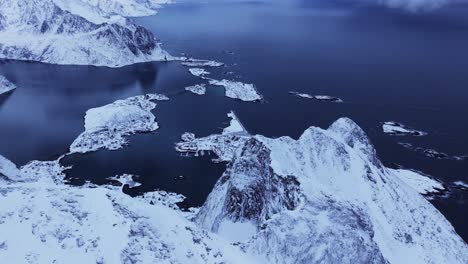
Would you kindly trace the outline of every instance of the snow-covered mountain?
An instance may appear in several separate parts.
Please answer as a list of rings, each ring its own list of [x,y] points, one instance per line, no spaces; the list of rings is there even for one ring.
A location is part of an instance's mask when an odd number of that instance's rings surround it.
[[[314,127],[308,128],[298,140],[287,137],[272,139],[261,136],[250,136],[245,133],[228,133],[190,140],[177,145],[177,150],[194,152],[212,150],[223,160],[231,162],[194,220],[199,226],[217,233],[233,242],[239,243],[245,252],[264,257],[272,263],[468,263],[468,247],[441,213],[414,189],[400,179],[405,170],[392,170],[383,166],[377,157],[375,150],[364,132],[350,119],[343,118],[338,120],[326,130]]]
[[[57,64],[91,65],[117,67],[139,62],[172,59],[169,55],[160,48],[153,34],[148,30],[133,23],[123,16],[134,16],[149,15],[154,13],[159,4],[169,2],[165,0],[0,0],[0,58],[36,61]]]
[[[400,179],[400,170],[386,169],[377,158],[375,150],[362,130],[351,120],[344,118],[337,121],[326,130],[314,127],[308,128],[298,140],[286,137],[274,139],[249,135],[234,113],[230,113],[231,123],[221,134],[197,139],[194,134],[185,133],[176,149],[180,151],[197,152],[211,150],[230,164],[199,211],[181,212],[175,204],[184,198],[179,195],[162,192],[151,192],[139,197],[132,198],[122,193],[120,187],[86,185],[78,188],[63,184],[63,168],[58,161],[33,161],[20,168],[0,155],[0,263],[426,263],[468,263],[468,247],[445,218],[415,190]]]

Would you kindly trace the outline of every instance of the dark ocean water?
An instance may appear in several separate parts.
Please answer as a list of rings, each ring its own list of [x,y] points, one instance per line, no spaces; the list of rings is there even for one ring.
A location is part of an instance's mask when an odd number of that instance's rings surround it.
[[[186,53],[197,58],[211,59],[227,63],[227,67],[213,69],[213,78],[230,78],[255,84],[267,103],[247,103],[225,98],[221,88],[209,88],[207,96],[197,96],[184,91],[184,87],[200,82],[177,62],[161,63],[146,63],[115,69],[80,66],[58,66],[24,62],[4,61],[0,64],[0,72],[20,87],[13,94],[0,97],[0,153],[20,165],[34,159],[48,160],[66,152],[70,144],[83,130],[83,118],[87,109],[142,93],[165,93],[171,101],[159,102],[154,112],[161,127],[157,132],[130,136],[130,145],[118,151],[104,151],[67,157],[62,163],[75,166],[67,173],[76,185],[88,180],[97,183],[105,183],[107,177],[125,173],[140,175],[143,186],[133,189],[133,193],[159,189],[181,193],[188,197],[188,205],[201,205],[224,169],[224,165],[210,162],[211,157],[193,158],[182,157],[173,150],[183,132],[190,131],[202,136],[221,131],[228,121],[225,113],[234,109],[249,131],[271,137],[287,135],[296,138],[309,126],[327,127],[337,118],[345,116],[354,119],[369,135],[384,163],[395,163],[430,174],[447,184],[457,180],[468,182],[468,161],[436,160],[404,148],[396,143],[407,142],[455,155],[468,154],[468,5],[450,6],[430,13],[414,14],[346,1],[209,1],[205,2],[185,1],[166,7],[157,16],[135,19],[139,23],[154,31],[166,50],[175,55]],[[468,239],[467,192],[453,191],[448,198],[436,198],[433,202],[453,224],[459,234]],[[396,121],[430,133],[424,137],[395,137],[381,134],[381,121]],[[346,103],[340,104],[316,102],[287,95],[290,90],[341,97]],[[173,180],[180,175],[186,176],[183,181]],[[235,75],[223,75],[230,70]]]

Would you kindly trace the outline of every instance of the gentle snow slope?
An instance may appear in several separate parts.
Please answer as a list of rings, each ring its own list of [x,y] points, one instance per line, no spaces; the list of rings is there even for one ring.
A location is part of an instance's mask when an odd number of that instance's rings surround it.
[[[184,213],[176,209],[175,202],[179,202],[184,197],[164,192],[156,192],[148,193],[141,197],[132,198],[122,193],[118,187],[99,187],[95,186],[73,187],[49,180],[63,176],[54,164],[45,162],[38,166],[29,166],[27,179],[42,175],[34,180],[23,182],[6,177],[7,181],[0,186],[0,263],[172,263],[255,263],[237,248],[227,243],[215,235],[199,229],[191,221],[187,220],[188,213]],[[0,167],[3,162],[0,156]]]

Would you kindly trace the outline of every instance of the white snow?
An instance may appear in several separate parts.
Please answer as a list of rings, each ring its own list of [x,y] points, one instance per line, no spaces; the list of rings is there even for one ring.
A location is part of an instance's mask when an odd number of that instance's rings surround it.
[[[228,116],[231,120],[230,121],[230,125],[227,127],[223,129],[223,134],[237,133],[248,134],[248,132],[247,131],[239,120],[235,113],[232,110],[229,114],[228,112]]]
[[[415,190],[400,179],[402,175],[407,178],[408,173],[385,168],[377,158],[375,151],[362,130],[351,120],[342,117],[327,129],[309,127],[298,140],[287,137],[273,139],[258,135],[254,136],[239,132],[239,124],[221,134],[200,138],[187,134],[183,144],[193,144],[194,148],[210,150],[229,163],[226,170],[201,208],[187,212],[178,211],[176,204],[183,200],[182,196],[164,192],[149,192],[142,196],[133,198],[122,193],[119,187],[86,185],[82,187],[63,185],[64,169],[58,161],[33,161],[19,169],[7,159],[0,156],[0,170],[6,180],[0,186],[0,263],[258,263],[451,263],[468,263],[468,247],[445,218]],[[419,178],[417,182],[427,188],[426,181]],[[230,119],[240,123],[234,114],[229,113]],[[121,182],[128,182],[128,176],[123,176]],[[149,103],[134,99],[143,104]]]
[[[461,181],[455,181],[453,184],[458,187],[466,189],[468,189],[468,183]]]
[[[134,16],[147,15],[155,12],[152,8],[157,8],[162,1],[142,0],[72,0],[68,1],[62,0],[0,0],[0,8],[3,20],[0,30],[0,58],[34,61],[57,64],[88,65],[118,67],[140,62],[168,60],[175,59],[160,48],[155,38],[151,32],[134,24],[122,16]]]
[[[335,97],[327,95],[313,95],[305,93],[303,93],[293,91],[288,92],[292,95],[299,97],[308,99],[312,99],[320,101],[324,101],[338,103],[342,103],[343,101],[342,99]]]
[[[5,93],[9,92],[17,88],[15,84],[11,83],[8,79],[7,80],[4,76],[0,75],[0,95],[4,94]]]
[[[185,142],[189,142],[194,140],[196,137],[194,133],[191,133],[187,132],[181,135],[181,140]]]
[[[206,85],[204,84],[197,84],[195,85],[186,87],[185,90],[186,90],[198,95],[204,95],[206,92]]]
[[[394,135],[405,135],[424,136],[428,134],[425,132],[409,128],[404,125],[403,124],[391,121],[389,121],[383,123],[382,128],[384,133]]]
[[[250,257],[235,246],[229,244],[214,234],[210,234],[200,229],[192,222],[187,219],[192,213],[185,213],[177,209],[175,203],[180,201],[183,197],[165,192],[151,192],[139,197],[133,198],[124,194],[117,188],[110,186],[74,187],[48,180],[49,175],[36,172],[43,177],[34,181],[19,182],[13,181],[0,185],[1,202],[0,207],[0,263],[255,263]]]
[[[226,239],[231,242],[241,242],[249,239],[256,234],[257,230],[253,224],[249,222],[233,222],[229,220],[224,220],[219,224],[218,234],[222,237]]]
[[[410,170],[402,169],[389,169],[390,172],[391,170],[394,174],[396,176],[409,186],[418,192],[424,195],[434,193],[438,193],[445,190],[445,187],[439,182],[433,179],[426,175],[423,175],[422,173]]]
[[[195,139],[192,144],[182,143],[193,151],[211,150],[222,160],[230,162],[227,169],[204,204],[195,217],[195,222],[208,230],[229,236],[237,230],[241,230],[244,223],[254,224],[257,234],[241,243],[242,248],[253,255],[265,257],[269,263],[384,263],[468,263],[468,247],[441,213],[417,191],[431,191],[441,186],[409,171],[397,171],[385,168],[377,158],[375,150],[362,130],[351,120],[342,117],[326,130],[315,127],[308,128],[298,140],[287,137],[272,139],[261,136],[249,136],[215,135]],[[225,221],[241,224],[235,227],[228,223],[226,232]]]
[[[225,92],[226,96],[234,99],[238,99],[244,101],[261,101],[262,97],[257,91],[254,85],[240,82],[223,79],[224,80],[218,80],[210,79],[209,82],[211,85],[222,86],[225,88]]]
[[[177,143],[175,147],[176,151],[184,153],[194,153],[197,157],[199,153],[208,152],[214,152],[218,157],[217,161],[231,161],[245,141],[249,139],[250,136],[248,132],[241,123],[233,111],[232,111],[227,115],[230,119],[230,124],[228,127],[224,128],[222,134],[218,135],[213,135],[201,138],[196,138],[194,134],[186,132],[181,136],[182,142]]]
[[[190,68],[189,71],[192,75],[199,77],[203,79],[206,79],[205,75],[207,75],[211,73],[202,68]]]
[[[157,106],[151,100],[167,100],[167,96],[154,94],[148,94],[133,97],[123,100],[119,100],[111,104],[96,108],[91,109],[86,112],[85,121],[85,131],[77,137],[70,147],[70,153],[84,153],[94,151],[103,148],[114,150],[121,148],[129,142],[124,137],[137,133],[156,131],[159,127],[154,115],[150,112]]]
[[[254,85],[225,79],[221,80],[216,80],[205,76],[211,73],[202,68],[189,68],[189,72],[193,75],[205,80],[208,80],[210,85],[219,86],[223,86],[225,89],[225,95],[230,98],[237,99],[244,101],[262,101],[262,96],[258,92]]]
[[[224,63],[214,61],[206,60],[199,60],[191,58],[181,63],[182,65],[190,67],[219,67],[224,66]]]
[[[398,142],[398,144],[406,148],[431,158],[440,159],[452,160],[457,161],[463,161],[468,160],[468,155],[464,154],[465,155],[449,155],[443,152],[438,151],[433,149],[416,146],[411,143]]]
[[[59,161],[61,157],[59,159],[52,161],[40,161],[34,160],[19,168],[12,162],[4,157],[0,155],[0,176],[3,175],[5,180],[8,182],[14,181],[15,182],[41,182],[46,184],[53,183],[61,183],[65,174],[63,173],[67,168],[60,165]]]
[[[130,187],[128,188],[133,188],[141,186],[142,184],[136,181],[135,178],[139,177],[138,176],[127,174],[122,174],[124,175],[119,175],[108,178],[109,180],[116,181],[122,184],[122,188],[124,185],[128,185]]]
[[[20,176],[20,172],[14,163],[9,160],[1,155],[0,156],[0,176],[2,176],[2,175],[5,176],[7,180],[12,179],[18,179]],[[0,181],[2,178],[0,177]]]

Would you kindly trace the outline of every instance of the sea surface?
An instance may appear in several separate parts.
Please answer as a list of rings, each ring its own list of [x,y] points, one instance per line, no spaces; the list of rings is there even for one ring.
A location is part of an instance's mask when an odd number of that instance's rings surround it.
[[[382,161],[388,165],[396,164],[432,175],[449,186],[456,180],[468,181],[468,161],[440,160],[425,156],[400,146],[397,142],[407,142],[417,146],[434,149],[452,155],[468,155],[468,6],[460,4],[425,13],[413,13],[341,0],[241,1],[213,0],[203,1],[181,0],[160,10],[158,15],[134,20],[153,31],[168,52],[177,56],[183,54],[202,59],[210,59],[226,63],[226,67],[211,69],[214,79],[226,78],[255,84],[266,100],[262,103],[248,103],[226,98],[221,87],[209,87],[207,95],[199,96],[185,91],[184,87],[202,82],[178,62],[150,62],[115,69],[86,66],[62,66],[13,61],[0,61],[0,72],[20,87],[10,95],[0,96],[0,153],[21,166],[31,160],[51,160],[66,152],[69,146],[83,130],[84,116],[87,109],[111,103],[116,100],[146,93],[162,93],[170,96],[171,101],[158,101],[154,113],[161,128],[155,132],[131,136],[129,146],[117,151],[102,150],[84,155],[73,155],[65,158],[62,163],[74,167],[66,173],[72,184],[81,184],[87,181],[102,184],[109,182],[106,178],[124,173],[139,175],[142,186],[128,191],[133,194],[159,189],[181,193],[187,197],[186,206],[200,206],[225,168],[225,164],[211,163],[212,156],[192,158],[182,156],[173,149],[183,132],[194,132],[198,137],[220,132],[230,122],[226,114],[233,109],[250,132],[270,137],[289,136],[297,139],[308,126],[327,127],[339,117],[350,117],[368,133]],[[448,197],[436,197],[431,201],[449,220],[464,239],[468,241],[468,193],[453,188]],[[396,121],[429,133],[424,137],[390,136],[382,133],[381,124],[385,121]],[[341,104],[321,102],[290,96],[289,91],[336,96],[344,100]]]

